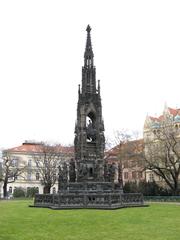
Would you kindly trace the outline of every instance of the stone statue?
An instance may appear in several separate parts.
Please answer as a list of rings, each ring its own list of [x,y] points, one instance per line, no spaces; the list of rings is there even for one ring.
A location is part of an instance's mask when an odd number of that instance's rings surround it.
[[[87,139],[90,141],[95,141],[96,139],[96,129],[95,129],[91,120],[90,119],[87,127]]]
[[[105,182],[109,182],[110,178],[109,180],[109,172],[108,165],[106,162],[104,165],[104,178]]]
[[[69,166],[69,181],[71,182],[75,182],[76,178],[76,174],[75,163],[74,159],[71,159]]]
[[[110,182],[114,182],[115,179],[116,169],[115,163],[112,163],[109,168],[109,176],[110,180],[109,178]]]
[[[68,181],[68,172],[67,165],[64,161],[63,168],[63,183],[67,183]]]
[[[58,176],[59,176],[58,179],[58,188],[59,190],[62,189],[63,185],[63,170],[61,166],[59,164],[58,171],[59,171]]]
[[[88,173],[88,169],[87,164],[84,164],[80,166],[78,175],[79,179],[83,180],[84,179],[87,177]]]

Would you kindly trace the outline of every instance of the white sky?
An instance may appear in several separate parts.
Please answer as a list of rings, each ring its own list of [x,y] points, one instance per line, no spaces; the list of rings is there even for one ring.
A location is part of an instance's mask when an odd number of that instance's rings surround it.
[[[0,147],[15,147],[27,139],[59,142],[65,144],[73,143],[78,95],[78,85],[81,81],[81,70],[86,39],[86,27],[89,23],[92,28],[91,34],[97,72],[97,79],[101,79],[101,92],[106,136],[113,137],[113,132],[123,128],[142,131],[145,118],[147,114],[153,115],[162,113],[165,101],[171,107],[180,107],[180,1],[153,0],[149,1],[128,0],[124,1],[118,0],[93,0],[89,1],[83,0],[50,1],[42,0],[2,1],[0,3],[0,107],[1,111],[0,132]]]

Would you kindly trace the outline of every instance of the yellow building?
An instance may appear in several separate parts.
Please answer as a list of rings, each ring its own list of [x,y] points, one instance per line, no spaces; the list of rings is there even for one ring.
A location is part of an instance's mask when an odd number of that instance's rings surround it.
[[[172,188],[179,184],[178,181],[178,173],[180,166],[180,109],[175,109],[165,106],[162,115],[157,117],[147,116],[144,126],[143,134],[144,142],[144,147],[145,145],[144,151],[146,158],[147,166],[148,164],[150,170],[146,170],[146,177],[148,182],[153,180],[160,185]],[[177,191],[177,188],[172,191]],[[166,178],[166,180],[162,180]],[[154,173],[157,172],[157,174]]]

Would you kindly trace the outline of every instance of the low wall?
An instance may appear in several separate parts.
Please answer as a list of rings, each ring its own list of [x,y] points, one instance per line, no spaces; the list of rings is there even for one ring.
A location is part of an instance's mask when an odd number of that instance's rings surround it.
[[[143,206],[144,202],[143,199],[143,195],[138,193],[132,193],[127,194],[116,192],[105,192],[107,193],[101,192],[103,193],[95,192],[81,192],[73,193],[65,192],[61,192],[58,194],[36,194],[34,202],[34,206],[37,207],[47,207],[55,209],[65,209],[86,208],[108,209],[113,209],[125,207],[138,206]]]
[[[144,200],[146,201],[159,202],[180,202],[180,196],[144,196]]]

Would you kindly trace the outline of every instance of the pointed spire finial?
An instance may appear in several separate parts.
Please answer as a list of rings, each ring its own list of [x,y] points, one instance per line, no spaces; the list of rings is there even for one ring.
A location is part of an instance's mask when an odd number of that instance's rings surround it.
[[[84,65],[87,66],[93,66],[93,58],[94,56],[92,48],[91,39],[91,33],[90,35],[91,28],[89,24],[86,29],[87,33],[87,38],[85,51],[84,56]]]
[[[87,28],[86,29],[87,32],[90,33],[91,29],[90,25],[88,24]]]

